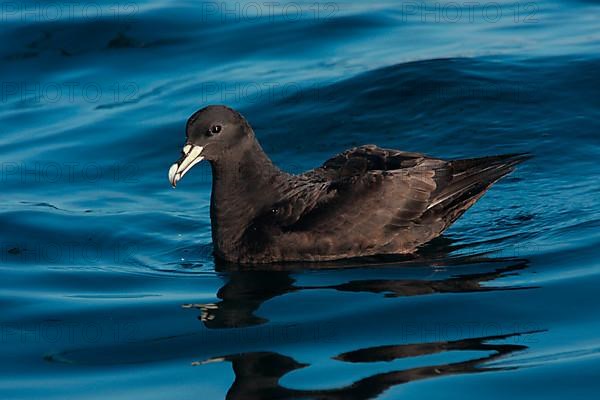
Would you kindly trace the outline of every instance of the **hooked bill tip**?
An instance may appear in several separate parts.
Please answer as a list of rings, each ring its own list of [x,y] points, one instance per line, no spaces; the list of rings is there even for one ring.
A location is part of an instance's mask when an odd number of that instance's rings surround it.
[[[175,188],[177,183],[179,173],[178,175],[177,171],[179,166],[176,162],[170,168],[168,172],[168,178],[173,188]]]
[[[175,163],[169,168],[168,175],[169,181],[174,189],[178,181],[195,165],[204,159],[201,155],[203,148],[202,146],[190,145],[186,145],[183,149],[183,155],[180,160]]]

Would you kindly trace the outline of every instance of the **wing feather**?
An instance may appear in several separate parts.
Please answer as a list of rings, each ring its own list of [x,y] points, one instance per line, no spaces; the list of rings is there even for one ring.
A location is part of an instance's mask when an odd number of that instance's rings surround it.
[[[280,199],[255,222],[266,232],[265,237],[279,237],[280,242],[294,248],[301,257],[309,258],[315,253],[343,255],[410,251],[438,235],[478,199],[494,182],[507,173],[524,158],[517,158],[513,155],[468,160],[446,161],[428,157],[422,154],[380,148],[372,144],[348,150],[328,160],[320,167],[297,176],[279,188]],[[346,238],[341,232],[353,232]]]

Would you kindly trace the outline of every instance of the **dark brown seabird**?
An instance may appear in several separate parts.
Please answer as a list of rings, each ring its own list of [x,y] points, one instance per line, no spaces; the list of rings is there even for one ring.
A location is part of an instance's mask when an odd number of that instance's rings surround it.
[[[187,140],[181,158],[169,169],[169,180],[173,186],[195,165],[204,159],[210,162],[213,177],[210,213],[214,248],[216,256],[226,261],[244,264],[254,264],[287,261],[323,261],[375,255],[413,253],[423,244],[438,236],[468,209],[499,179],[513,170],[516,165],[531,156],[525,153],[446,161],[421,154],[365,145],[348,150],[326,161],[322,166],[298,175],[287,174],[276,167],[264,152],[245,118],[233,109],[223,106],[209,106],[198,111],[189,118],[186,129]]]

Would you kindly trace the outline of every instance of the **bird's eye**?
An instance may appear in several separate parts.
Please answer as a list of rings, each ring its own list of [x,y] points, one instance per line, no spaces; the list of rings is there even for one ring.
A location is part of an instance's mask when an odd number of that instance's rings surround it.
[[[222,126],[220,125],[214,125],[210,128],[210,132],[213,134],[216,134],[222,131]]]

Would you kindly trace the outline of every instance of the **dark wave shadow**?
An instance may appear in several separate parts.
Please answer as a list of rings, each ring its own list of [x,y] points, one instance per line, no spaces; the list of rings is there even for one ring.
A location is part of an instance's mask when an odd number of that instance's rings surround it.
[[[297,285],[292,270],[278,270],[279,266],[274,266],[275,270],[242,270],[235,268],[231,271],[221,268],[221,272],[228,281],[216,292],[220,302],[201,304],[184,304],[182,307],[201,310],[199,318],[208,329],[242,328],[267,323],[267,319],[255,314],[262,304],[274,298],[291,292],[328,289],[344,292],[358,292],[382,294],[386,297],[418,296],[439,293],[458,293],[529,289],[533,287],[494,286],[489,283],[497,279],[517,274],[528,267],[528,261],[523,259],[474,257],[450,259],[425,264],[428,268],[432,265],[447,267],[468,265],[474,272],[453,275],[443,279],[352,279],[339,284],[308,286]],[[423,266],[422,261],[407,262],[396,262],[369,264],[385,268],[400,268],[408,266]],[[357,266],[347,263],[343,265]],[[365,266],[364,261],[361,266]]]
[[[338,388],[321,390],[301,390],[283,387],[279,382],[288,373],[309,366],[290,357],[274,352],[254,352],[217,357],[193,364],[200,365],[212,362],[226,361],[231,363],[235,374],[235,379],[226,396],[227,400],[276,399],[301,399],[356,400],[372,399],[394,386],[420,380],[459,374],[465,374],[514,369],[518,367],[487,366],[486,364],[516,352],[527,350],[527,346],[520,344],[493,344],[488,342],[508,339],[527,334],[537,333],[542,331],[525,332],[450,341],[382,346],[362,349],[341,354],[333,358],[339,361],[353,363],[386,362],[403,358],[422,356],[453,351],[480,351],[491,352],[488,355],[459,362],[439,364],[375,374]]]

